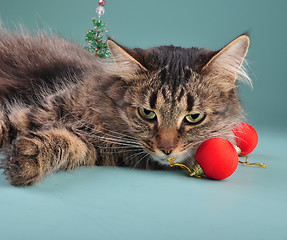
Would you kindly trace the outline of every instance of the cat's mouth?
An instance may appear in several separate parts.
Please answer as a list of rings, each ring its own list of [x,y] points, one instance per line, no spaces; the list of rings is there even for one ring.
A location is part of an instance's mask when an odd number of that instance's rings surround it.
[[[194,160],[195,149],[197,148],[192,147],[183,149],[182,151],[180,146],[178,146],[174,148],[169,148],[163,149],[157,146],[152,146],[152,144],[147,144],[146,140],[145,142],[140,142],[141,145],[144,150],[148,153],[152,160],[162,165],[168,166],[171,164],[170,163],[169,159],[173,158],[174,159],[174,163],[189,164],[193,164]]]
[[[169,159],[171,158],[175,158],[174,163],[183,163],[190,159],[192,160],[193,159],[192,155],[192,151],[190,150],[185,152],[176,154],[164,155],[161,154],[156,152],[152,154],[150,154],[153,159],[154,160],[159,163],[163,165],[170,165]]]

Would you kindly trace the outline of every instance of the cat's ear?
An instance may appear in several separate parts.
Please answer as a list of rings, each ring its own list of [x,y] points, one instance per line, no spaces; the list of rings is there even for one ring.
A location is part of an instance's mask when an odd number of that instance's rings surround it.
[[[249,47],[250,41],[248,35],[243,34],[232,41],[222,49],[216,53],[202,69],[202,73],[211,75],[211,77],[218,78],[222,78],[227,80],[228,82],[235,83],[237,79],[241,78],[250,81],[250,80],[243,66],[242,66]]]
[[[112,57],[118,66],[120,71],[120,74],[126,77],[133,75],[137,72],[142,71],[147,71],[147,69],[139,62],[132,56],[122,47],[112,40],[108,38],[107,43],[107,45],[111,53]]]

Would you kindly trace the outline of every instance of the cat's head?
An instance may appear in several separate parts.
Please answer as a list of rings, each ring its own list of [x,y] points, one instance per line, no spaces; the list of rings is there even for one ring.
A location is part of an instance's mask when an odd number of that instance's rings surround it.
[[[108,45],[119,68],[120,74],[127,87],[123,93],[122,103],[117,110],[124,122],[142,146],[154,159],[163,164],[168,164],[168,157],[174,157],[177,162],[181,162],[191,156],[193,151],[205,140],[212,137],[221,137],[233,141],[233,136],[231,128],[239,122],[242,115],[242,109],[237,94],[237,80],[241,78],[249,79],[242,66],[249,47],[249,36],[241,35],[219,51],[194,48],[183,48],[171,46],[164,46],[152,48],[146,50],[138,49],[133,50],[123,47],[112,41],[108,40]]]

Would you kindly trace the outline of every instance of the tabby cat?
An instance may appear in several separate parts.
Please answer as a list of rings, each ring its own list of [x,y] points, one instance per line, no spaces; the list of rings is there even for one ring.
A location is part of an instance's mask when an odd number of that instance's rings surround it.
[[[201,143],[210,137],[222,137],[234,143],[234,137],[231,130],[241,119],[243,112],[237,93],[237,79],[249,79],[242,66],[249,46],[249,37],[243,34],[218,51],[207,50],[202,48],[184,48],[172,46],[163,46],[146,49],[130,49],[122,46],[112,40],[108,40],[108,45],[113,57],[108,60],[100,60],[78,45],[55,36],[7,33],[3,31],[0,37],[0,147],[6,158],[2,159],[1,167],[10,183],[16,186],[32,185],[44,177],[60,170],[69,170],[79,166],[125,166],[134,168],[161,169],[169,168],[168,158],[174,157],[176,163],[184,163],[192,167],[194,152]]]

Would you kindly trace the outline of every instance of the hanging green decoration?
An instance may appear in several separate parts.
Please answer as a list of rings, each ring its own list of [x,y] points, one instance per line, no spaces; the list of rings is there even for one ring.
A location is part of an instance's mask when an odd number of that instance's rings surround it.
[[[106,24],[102,22],[101,16],[105,13],[105,9],[104,7],[106,3],[105,0],[99,0],[98,2],[99,6],[97,7],[96,11],[98,15],[98,19],[97,20],[94,16],[92,19],[93,25],[94,25],[93,29],[91,29],[86,33],[85,38],[86,44],[85,49],[92,53],[97,57],[102,58],[109,58],[111,54],[110,53],[106,42],[106,38],[105,34],[107,31]]]

